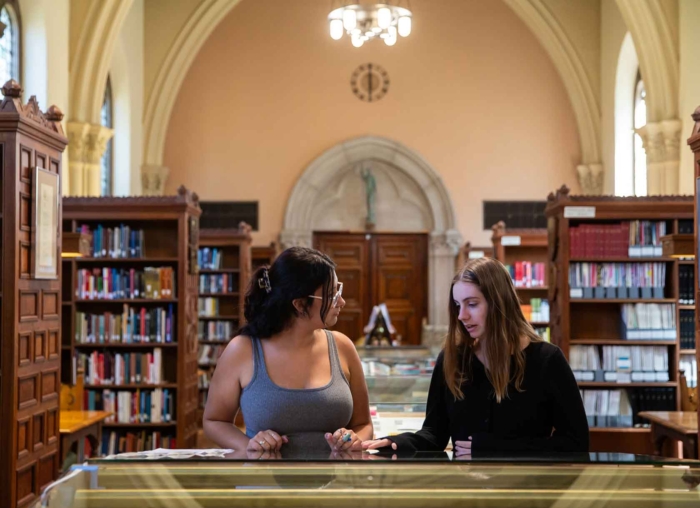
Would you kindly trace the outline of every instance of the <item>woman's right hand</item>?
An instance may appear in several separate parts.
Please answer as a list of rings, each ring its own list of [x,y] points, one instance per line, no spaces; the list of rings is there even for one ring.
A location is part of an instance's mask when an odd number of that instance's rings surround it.
[[[249,440],[247,447],[247,451],[266,452],[279,451],[283,444],[288,442],[287,436],[281,436],[277,433],[271,430],[265,430],[257,433],[254,437]]]
[[[377,440],[370,440],[362,442],[362,450],[368,450],[382,448],[390,446],[393,450],[397,450],[397,444],[388,439],[381,439]]]

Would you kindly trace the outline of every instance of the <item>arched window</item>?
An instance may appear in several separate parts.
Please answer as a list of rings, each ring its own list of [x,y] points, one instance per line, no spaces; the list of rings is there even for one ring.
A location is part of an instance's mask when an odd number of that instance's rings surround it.
[[[107,145],[101,161],[101,194],[104,196],[111,196],[113,183],[113,140],[111,137]],[[111,83],[108,75],[101,112],[101,125],[113,129],[113,107]]]
[[[20,25],[19,8],[17,0],[11,0],[6,2],[0,10],[0,21],[2,29],[2,37],[0,37],[0,87],[10,79],[20,80],[20,42],[21,38],[20,31]]]
[[[646,155],[641,136],[635,132],[634,137],[633,168],[634,166],[633,176],[634,194],[637,196],[647,196],[647,172]],[[646,125],[647,121],[646,100],[646,92],[644,84],[640,74],[638,73],[635,87],[633,121],[634,129],[638,129]]]

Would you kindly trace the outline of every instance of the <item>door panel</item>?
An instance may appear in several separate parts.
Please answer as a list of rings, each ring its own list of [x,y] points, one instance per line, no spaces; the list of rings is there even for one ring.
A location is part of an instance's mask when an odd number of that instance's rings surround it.
[[[392,323],[401,339],[403,344],[420,344],[421,338],[422,318],[427,316],[427,234],[392,235],[376,235],[374,239],[374,272],[377,303],[386,303]]]
[[[363,331],[374,305],[385,303],[397,334],[401,336],[403,344],[420,344],[422,319],[427,316],[427,254],[428,238],[426,234],[400,234],[326,233],[314,233],[314,247],[329,255],[336,262],[338,279],[344,283],[343,297],[346,304],[334,329],[346,334],[354,341],[364,335]]]
[[[369,243],[362,234],[327,233],[314,233],[314,247],[330,256],[337,265],[336,272],[339,281],[344,283],[343,298],[346,302],[345,306],[340,314],[337,324],[332,328],[343,333],[355,341],[363,335],[363,328],[369,318],[370,300],[370,290]]]

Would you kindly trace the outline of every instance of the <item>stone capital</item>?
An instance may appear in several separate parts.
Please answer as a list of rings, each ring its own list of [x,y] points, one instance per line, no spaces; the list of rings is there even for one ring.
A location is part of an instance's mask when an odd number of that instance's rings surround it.
[[[108,141],[112,138],[114,131],[104,126],[79,122],[68,122],[67,127],[69,155],[70,187],[69,195],[76,196],[101,196],[101,158],[105,151]]]
[[[164,194],[165,184],[170,171],[168,167],[157,165],[142,165],[141,170],[142,195],[161,196]]]
[[[602,164],[596,164],[582,164],[577,166],[577,173],[582,193],[586,195],[601,195],[603,192],[603,186],[604,170]]]

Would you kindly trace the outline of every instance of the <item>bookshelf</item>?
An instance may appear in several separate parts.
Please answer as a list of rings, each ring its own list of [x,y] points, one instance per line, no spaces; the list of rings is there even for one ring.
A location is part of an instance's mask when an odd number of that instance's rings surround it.
[[[45,487],[58,478],[60,463],[59,443],[60,313],[60,269],[61,231],[50,224],[41,237],[42,244],[47,246],[48,260],[57,273],[50,278],[36,278],[32,260],[40,250],[37,245],[37,215],[35,211],[38,167],[48,170],[57,184],[49,202],[55,200],[48,209],[59,224],[61,216],[62,154],[68,142],[61,125],[63,114],[53,105],[44,113],[33,96],[24,104],[21,99],[22,87],[11,79],[1,88],[4,96],[0,113],[0,226],[0,248],[2,263],[0,274],[0,488],[3,506],[24,507],[34,504]]]
[[[176,196],[150,197],[63,197],[63,231],[89,233],[92,241],[88,256],[63,259],[62,302],[62,336],[61,359],[64,383],[73,384],[79,371],[84,378],[82,410],[109,410],[115,414],[103,424],[102,453],[108,453],[160,447],[195,448],[197,428],[197,253],[200,209],[197,195],[181,186]]]
[[[199,303],[198,308],[199,321],[198,328],[198,422],[201,422],[210,380],[215,368],[215,361],[243,322],[243,311],[244,297],[251,274],[251,227],[242,221],[238,228],[224,229],[204,229],[200,231],[198,258],[199,275],[198,280]]]
[[[681,267],[684,261],[663,255],[660,238],[692,228],[693,210],[691,196],[620,197],[600,196],[571,196],[567,187],[550,194],[545,212],[548,222],[549,296],[551,315],[552,342],[560,347],[571,364],[580,386],[591,428],[591,451],[639,453],[651,453],[650,430],[638,421],[637,413],[646,410],[680,410],[679,362],[681,358],[681,312],[692,309],[690,305],[681,305]]]
[[[548,278],[546,267],[547,259],[547,232],[543,229],[508,229],[502,220],[492,227],[492,240],[494,257],[509,268],[525,315],[537,333],[546,340],[550,340],[549,309],[547,300]]]
[[[471,242],[466,242],[459,250],[456,259],[455,271],[460,270],[469,259],[484,257],[494,257],[493,246],[481,247],[471,245]]]
[[[252,264],[252,271],[255,271],[259,267],[265,265],[271,265],[277,257],[278,253],[277,243],[271,242],[269,246],[254,246],[251,248]]]
[[[698,187],[700,184],[700,107],[691,115],[695,123],[690,137],[687,142],[693,152],[695,185],[694,187],[695,193],[693,201],[693,217],[700,218],[700,190]],[[699,251],[698,237],[700,225],[700,219],[696,219],[694,222],[694,227],[692,232],[694,236],[694,251],[695,255],[692,264],[695,276],[695,283],[692,291],[695,297],[696,305],[700,296],[700,272],[698,269],[698,264],[700,260],[697,255]],[[697,366],[700,365],[700,347],[696,344],[693,350],[688,349],[686,355],[692,355],[694,351],[696,381],[700,373]],[[700,330],[700,317],[696,311],[694,317],[693,334],[696,341]],[[700,405],[698,408],[698,425],[700,429]],[[700,457],[700,439],[698,445],[698,454]],[[700,387],[696,389],[700,391]]]

